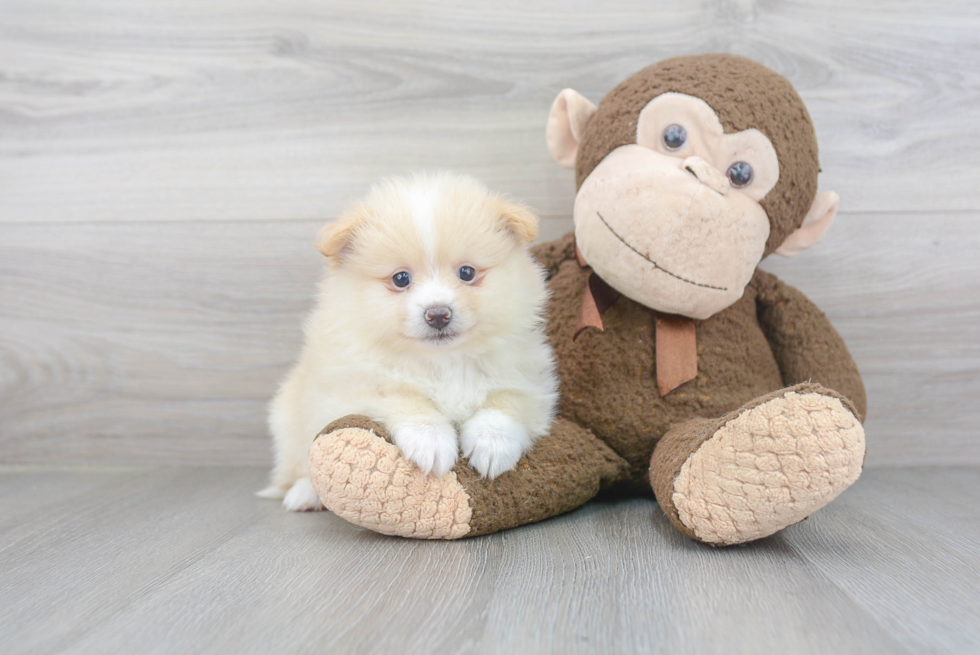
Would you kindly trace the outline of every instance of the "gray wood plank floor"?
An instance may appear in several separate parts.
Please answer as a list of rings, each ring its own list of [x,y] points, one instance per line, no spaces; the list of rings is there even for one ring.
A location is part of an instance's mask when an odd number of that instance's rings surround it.
[[[742,548],[714,549],[691,542],[672,530],[652,500],[593,503],[564,517],[500,534],[458,542],[416,542],[384,537],[354,527],[327,513],[291,514],[250,494],[262,483],[265,471],[247,468],[68,469],[5,467],[0,470],[0,653],[265,653],[276,652],[363,653],[761,653],[976,653],[980,647],[980,520],[975,498],[980,488],[980,471],[966,468],[870,470],[834,504],[773,538]]]

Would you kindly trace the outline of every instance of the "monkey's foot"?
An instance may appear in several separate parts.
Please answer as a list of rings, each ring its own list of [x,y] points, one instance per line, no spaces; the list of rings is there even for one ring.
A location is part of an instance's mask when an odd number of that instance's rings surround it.
[[[529,452],[520,458],[515,468],[490,481],[461,459],[446,476],[425,475],[392,444],[386,429],[364,417],[348,416],[326,427],[314,442],[310,455],[311,480],[322,502],[331,511],[354,524],[385,534],[428,539],[453,539],[483,535],[549,518],[574,509],[591,499],[602,488],[628,476],[627,463],[590,432],[562,418],[555,419],[550,433],[540,438]]]
[[[384,428],[364,417],[346,417],[325,428],[314,442],[310,454],[311,480],[320,498],[327,509],[350,522],[380,533],[420,539],[456,539],[470,533],[471,510],[468,496],[452,471],[442,478],[424,474],[399,451]]]
[[[865,453],[865,433],[848,400],[817,385],[806,383],[762,397],[718,421],[698,420],[678,427],[678,434],[665,436],[665,441],[674,436],[674,445],[659,444],[651,470],[659,500],[676,526],[688,535],[707,543],[719,545],[738,544],[765,537],[800,521],[832,501],[861,475]],[[673,462],[685,443],[694,446],[666,488],[664,479],[657,480],[673,450]]]

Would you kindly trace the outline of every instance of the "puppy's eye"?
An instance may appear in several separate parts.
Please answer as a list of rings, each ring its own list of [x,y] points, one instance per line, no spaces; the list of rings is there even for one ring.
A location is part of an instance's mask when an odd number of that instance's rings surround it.
[[[396,288],[403,289],[408,287],[411,281],[411,275],[406,271],[400,271],[393,275],[391,279],[393,284]]]
[[[727,175],[732,187],[739,188],[744,187],[750,184],[754,175],[751,165],[743,161],[733,163],[728,169]]]
[[[681,149],[685,144],[688,136],[685,128],[678,124],[671,124],[664,129],[663,136],[663,141],[665,146],[668,150],[675,151]]]
[[[475,279],[476,275],[476,271],[473,267],[464,265],[459,269],[458,274],[459,279],[465,282],[471,282]]]

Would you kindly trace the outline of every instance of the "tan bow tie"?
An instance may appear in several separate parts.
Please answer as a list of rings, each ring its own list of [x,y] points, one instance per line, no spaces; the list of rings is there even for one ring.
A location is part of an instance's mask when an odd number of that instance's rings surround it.
[[[698,371],[696,332],[694,321],[685,317],[654,312],[656,324],[656,375],[659,392],[662,398],[678,386],[696,378]],[[593,327],[603,331],[602,314],[617,301],[621,294],[603,281],[592,271],[588,278],[573,339],[577,338],[586,328]],[[585,268],[589,266],[576,246],[576,255],[579,265]]]

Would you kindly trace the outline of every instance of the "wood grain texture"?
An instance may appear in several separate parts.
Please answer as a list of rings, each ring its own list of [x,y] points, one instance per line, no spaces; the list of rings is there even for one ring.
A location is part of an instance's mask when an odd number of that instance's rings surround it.
[[[378,176],[428,166],[465,170],[525,199],[549,216],[569,210],[573,191],[568,174],[551,162],[544,144],[544,124],[551,101],[561,88],[572,86],[596,101],[626,76],[651,62],[681,54],[728,51],[749,56],[789,76],[807,103],[820,135],[825,186],[838,191],[851,211],[977,210],[980,194],[974,182],[980,163],[980,134],[974,109],[980,101],[980,9],[973,0],[942,2],[833,1],[667,0],[658,3],[569,1],[488,3],[268,0],[131,3],[108,0],[5,0],[0,6],[0,221],[57,221],[330,218]]]
[[[310,244],[319,222],[223,222],[185,223],[0,225],[0,399],[0,462],[86,462],[261,465],[270,462],[264,406],[300,348],[300,326],[321,270],[321,257]],[[980,462],[976,425],[980,387],[980,261],[974,255],[980,248],[979,214],[935,214],[855,215],[844,213],[821,246],[790,261],[775,257],[764,265],[804,291],[828,313],[858,361],[869,391],[868,466]],[[546,222],[548,237],[570,227],[568,220]]]
[[[805,292],[831,319],[857,361],[868,391],[868,465],[974,465],[980,463],[980,405],[975,401],[980,395],[980,261],[968,253],[980,245],[980,213],[844,215],[838,218],[824,242],[793,259],[770,257],[762,266]]]
[[[554,94],[569,85],[596,101],[624,77],[652,61],[679,54],[725,50],[750,56],[789,76],[809,106],[821,140],[822,188],[840,191],[844,212],[825,242],[799,259],[764,264],[809,295],[829,314],[850,346],[870,388],[869,466],[979,462],[980,302],[976,228],[980,213],[980,127],[975,110],[980,97],[980,5],[974,2],[797,1],[609,2],[482,3],[282,0],[121,2],[117,0],[3,0],[0,4],[0,462],[266,464],[269,460],[263,407],[299,346],[299,328],[321,265],[309,244],[316,228],[383,174],[440,166],[470,172],[536,206],[544,217],[543,239],[566,232],[575,193],[570,173],[551,162],[544,144],[543,125]]]
[[[687,652],[708,653],[864,653],[975,652],[980,646],[980,571],[980,514],[972,500],[980,483],[980,471],[964,469],[871,470],[837,502],[777,536],[745,547],[714,549],[692,542],[673,530],[653,501],[594,502],[571,514],[544,523],[462,542],[418,542],[385,537],[356,528],[329,513],[290,514],[249,494],[262,482],[264,471],[243,468],[100,471],[7,470],[0,471],[0,487],[27,504],[17,517],[4,517],[0,543],[0,648],[5,653],[104,652],[557,653]]]

